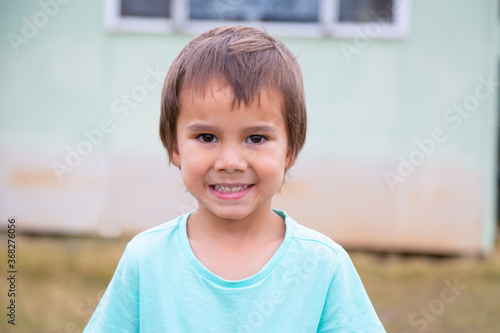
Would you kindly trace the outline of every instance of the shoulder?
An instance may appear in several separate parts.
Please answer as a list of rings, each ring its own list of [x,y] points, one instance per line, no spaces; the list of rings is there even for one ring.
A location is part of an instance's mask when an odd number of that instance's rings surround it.
[[[336,242],[326,235],[318,231],[305,226],[297,222],[283,211],[276,211],[285,218],[287,225],[291,230],[291,236],[290,245],[288,251],[291,255],[296,256],[298,260],[314,260],[323,264],[331,268],[338,265],[339,262],[343,257],[348,256],[346,251]]]
[[[333,253],[338,253],[342,248],[341,246],[329,237],[322,233],[318,231],[305,226],[300,224],[296,222],[293,237],[296,241],[304,242],[305,243],[309,242],[320,245],[329,250]]]
[[[339,253],[344,251],[341,245],[340,245],[326,235],[318,231],[305,226],[297,222],[284,212],[283,213],[285,216],[287,222],[292,228],[293,232],[292,237],[292,241],[296,243],[300,243],[303,247],[312,247],[316,249],[319,248],[328,253],[335,256]]]
[[[134,257],[152,254],[152,252],[159,252],[164,251],[167,246],[171,245],[173,240],[178,239],[178,234],[179,224],[185,215],[181,215],[181,216],[141,232],[132,238],[132,240],[127,244],[126,251],[127,255]]]
[[[134,237],[131,241],[139,241],[146,240],[160,236],[163,234],[173,232],[177,229],[180,222],[185,215],[181,215],[169,221],[148,229],[141,232]]]

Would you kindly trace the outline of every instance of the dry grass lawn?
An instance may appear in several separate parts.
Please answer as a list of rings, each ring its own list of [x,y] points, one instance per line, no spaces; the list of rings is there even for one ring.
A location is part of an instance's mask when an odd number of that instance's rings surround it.
[[[479,260],[422,256],[411,256],[350,252],[351,256],[378,313],[388,332],[406,333],[415,332],[451,332],[456,333],[467,332],[500,333],[500,245],[496,250],[489,258]],[[111,277],[128,239],[111,239],[55,237],[31,237],[18,235],[16,239],[17,247],[17,264],[16,327],[7,324],[6,314],[8,282],[6,278],[0,279],[0,288],[3,312],[0,323],[0,332],[45,333],[66,333],[81,332],[91,315]],[[4,276],[7,270],[6,234],[1,234],[0,238]]]

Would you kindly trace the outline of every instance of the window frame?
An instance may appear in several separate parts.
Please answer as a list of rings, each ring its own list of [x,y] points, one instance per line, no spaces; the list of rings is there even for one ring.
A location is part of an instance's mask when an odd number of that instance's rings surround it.
[[[260,22],[271,35],[287,37],[330,37],[344,39],[357,38],[364,35],[374,39],[403,39],[409,34],[409,24],[411,0],[394,0],[393,23],[389,23],[373,21],[356,23],[348,22],[340,22],[336,19],[340,4],[340,0],[319,0],[318,23],[282,22]],[[198,34],[216,26],[229,25],[240,25],[257,26],[257,22],[251,21],[192,20],[189,19],[189,0],[171,0],[171,18],[127,17],[121,17],[121,0],[104,0],[104,24],[107,31],[114,32],[155,33],[162,34],[179,32],[191,34]],[[223,2],[231,0],[214,0]]]

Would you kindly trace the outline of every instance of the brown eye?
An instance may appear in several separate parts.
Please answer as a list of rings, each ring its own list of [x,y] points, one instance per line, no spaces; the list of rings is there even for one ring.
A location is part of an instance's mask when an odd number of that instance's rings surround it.
[[[200,134],[197,138],[204,143],[212,143],[217,141],[217,139],[214,135],[208,134]]]
[[[248,137],[247,142],[254,144],[259,144],[263,143],[266,139],[264,136],[260,135],[252,135]]]

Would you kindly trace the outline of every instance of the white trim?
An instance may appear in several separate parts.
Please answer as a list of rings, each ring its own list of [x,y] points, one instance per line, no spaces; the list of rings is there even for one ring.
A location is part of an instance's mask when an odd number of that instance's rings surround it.
[[[337,21],[340,2],[339,0],[319,0],[318,23],[303,23],[261,22],[268,32],[273,35],[280,36],[307,37],[318,37],[329,36],[337,38],[358,38],[362,37],[376,39],[403,39],[408,35],[409,27],[411,0],[394,0],[393,15],[393,23],[380,22],[376,21],[365,23],[342,23]],[[142,32],[149,33],[165,33],[180,32],[198,34],[216,26],[229,25],[236,25],[257,26],[256,22],[248,21],[189,20],[189,0],[171,0],[171,19],[121,17],[120,12],[121,0],[105,0],[104,5],[105,28],[111,31]]]
[[[335,0],[319,0],[319,20],[322,27],[323,35],[331,35],[333,30],[334,25],[335,17],[338,17],[338,3],[334,3]]]
[[[160,33],[173,32],[171,20],[167,19],[151,18],[134,18],[122,17],[117,20],[117,23],[110,29],[114,31],[129,32],[156,33]]]
[[[105,0],[103,5],[104,11],[104,25],[106,29],[110,30],[114,30],[119,23],[120,15],[120,5],[122,3],[118,0]]]
[[[190,10],[189,8],[190,4],[190,0],[172,0],[172,5],[171,9],[172,17],[172,26],[175,31],[185,31],[185,27],[186,27],[189,21],[189,14]]]

